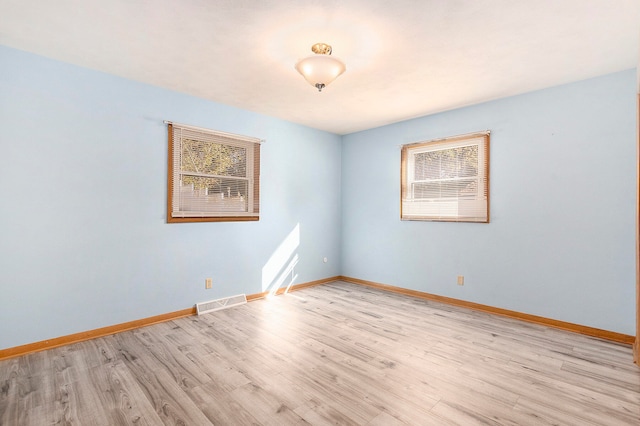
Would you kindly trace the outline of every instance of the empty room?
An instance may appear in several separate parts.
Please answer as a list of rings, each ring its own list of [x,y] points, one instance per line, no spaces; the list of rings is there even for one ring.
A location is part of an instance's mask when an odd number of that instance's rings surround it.
[[[0,425],[640,425],[638,230],[638,154],[640,75],[640,2],[636,0],[186,0],[182,1],[0,0]]]

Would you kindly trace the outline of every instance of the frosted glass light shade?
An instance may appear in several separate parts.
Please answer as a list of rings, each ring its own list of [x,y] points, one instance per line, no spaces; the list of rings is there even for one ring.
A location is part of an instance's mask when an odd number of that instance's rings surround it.
[[[315,54],[299,61],[294,68],[312,85],[320,90],[333,81],[340,75],[345,72],[346,68],[345,64],[338,59],[326,54]]]

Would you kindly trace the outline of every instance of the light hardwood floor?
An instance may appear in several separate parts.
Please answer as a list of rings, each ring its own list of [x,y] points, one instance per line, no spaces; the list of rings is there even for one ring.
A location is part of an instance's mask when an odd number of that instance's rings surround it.
[[[528,323],[341,282],[335,282],[197,317],[185,318],[0,362],[0,425],[303,425],[398,425],[483,424],[528,425],[640,425],[640,369],[632,361],[631,347]]]

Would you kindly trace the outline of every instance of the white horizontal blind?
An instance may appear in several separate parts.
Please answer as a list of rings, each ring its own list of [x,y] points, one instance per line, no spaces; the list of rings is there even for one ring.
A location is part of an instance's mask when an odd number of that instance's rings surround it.
[[[171,138],[171,161],[172,169],[170,187],[170,218],[259,217],[260,140],[258,139],[178,125],[173,123],[168,125]]]
[[[402,177],[401,190],[401,220],[425,220],[479,222],[489,222],[489,134],[487,132],[465,136],[406,145],[402,147],[401,164]]]

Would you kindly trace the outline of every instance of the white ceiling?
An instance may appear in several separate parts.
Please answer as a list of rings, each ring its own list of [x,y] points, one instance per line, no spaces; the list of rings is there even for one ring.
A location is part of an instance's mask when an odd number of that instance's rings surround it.
[[[640,0],[60,0],[0,0],[0,44],[257,112],[339,134],[345,134],[437,112],[636,67],[638,63],[640,32]],[[348,71],[320,93],[294,70],[296,60],[312,54],[309,47],[318,41],[333,45],[333,55],[345,61]]]

